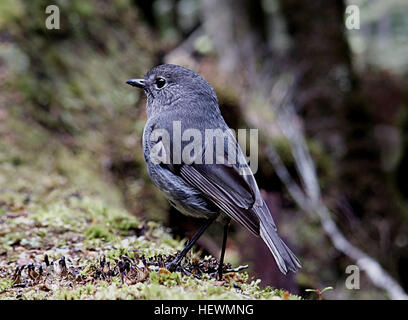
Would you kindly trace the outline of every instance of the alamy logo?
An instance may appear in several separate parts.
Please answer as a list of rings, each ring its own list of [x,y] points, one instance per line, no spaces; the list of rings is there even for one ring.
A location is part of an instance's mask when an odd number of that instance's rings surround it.
[[[348,265],[345,271],[347,273],[345,274],[350,274],[346,279],[345,285],[347,289],[352,290],[356,290],[360,289],[360,270],[358,266],[354,265]]]
[[[346,7],[346,14],[345,25],[347,29],[351,30],[360,29],[360,10],[358,6],[356,5],[350,5]]]
[[[237,129],[237,136],[234,130],[230,129],[226,130],[216,129],[205,129],[203,134],[200,130],[193,128],[188,128],[182,131],[181,121],[173,121],[171,135],[167,130],[161,129],[155,129],[150,133],[149,140],[154,143],[150,150],[149,157],[153,164],[179,164],[183,163],[188,164],[217,164],[234,165],[238,168],[241,175],[249,175],[256,172],[258,168],[258,129],[249,129],[249,139],[250,143],[249,152],[247,156],[247,129]]]
[[[60,10],[58,6],[54,5],[50,5],[46,7],[45,12],[47,14],[49,14],[50,15],[46,18],[45,23],[46,28],[50,30],[55,29],[60,29]]]

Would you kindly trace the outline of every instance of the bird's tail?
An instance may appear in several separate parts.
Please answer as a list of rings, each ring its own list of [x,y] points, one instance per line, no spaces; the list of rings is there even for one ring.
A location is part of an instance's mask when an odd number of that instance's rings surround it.
[[[298,259],[295,255],[287,246],[280,237],[277,232],[275,226],[262,219],[261,218],[260,229],[260,236],[265,242],[269,248],[281,272],[285,274],[289,271],[295,272],[302,267]]]

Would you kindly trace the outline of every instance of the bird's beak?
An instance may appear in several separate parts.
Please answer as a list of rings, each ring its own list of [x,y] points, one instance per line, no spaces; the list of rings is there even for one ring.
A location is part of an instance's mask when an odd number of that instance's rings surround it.
[[[129,79],[131,80],[126,81],[126,83],[132,86],[137,87],[143,89],[145,88],[145,80],[143,79]]]

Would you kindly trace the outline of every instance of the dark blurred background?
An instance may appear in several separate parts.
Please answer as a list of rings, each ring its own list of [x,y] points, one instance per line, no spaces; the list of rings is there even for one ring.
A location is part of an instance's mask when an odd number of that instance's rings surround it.
[[[301,126],[317,171],[323,199],[339,228],[350,242],[376,260],[408,291],[408,52],[408,3],[404,0],[316,0],[312,1],[296,0],[114,0],[53,0],[1,0],[0,5],[0,165],[10,164],[24,171],[24,163],[46,162],[50,170],[57,170],[68,179],[71,174],[81,175],[87,166],[111,184],[111,192],[119,192],[121,200],[131,213],[144,218],[163,222],[180,238],[191,236],[202,222],[184,217],[171,208],[160,193],[149,181],[142,156],[141,139],[145,118],[145,100],[141,93],[125,85],[126,79],[143,76],[152,66],[163,63],[173,63],[186,66],[201,74],[216,90],[224,117],[232,128],[260,128],[260,153],[257,180],[283,237],[303,263],[303,269],[296,275],[282,276],[273,262],[273,258],[264,244],[237,225],[232,225],[226,259],[234,265],[249,263],[251,275],[263,279],[261,284],[287,288],[290,292],[304,294],[307,288],[335,287],[325,297],[366,299],[387,297],[361,272],[360,290],[345,289],[346,267],[355,262],[335,249],[322,229],[318,217],[299,208],[286,191],[264,151],[271,144],[277,149],[289,171],[296,177],[294,161],[286,141],[276,126],[274,112],[269,100],[274,84],[291,76],[297,82],[291,93],[291,100],[301,120]],[[209,253],[218,257],[221,245],[221,226],[214,226],[198,242],[204,254]],[[53,3],[60,8],[60,30],[45,29],[45,8]],[[360,30],[345,29],[346,6],[353,4],[360,8]],[[39,144],[35,135],[27,134],[32,127],[40,128],[47,138]],[[42,150],[63,146],[63,152],[57,151],[45,159],[41,156]],[[70,171],[60,164],[67,155],[79,161],[72,162]],[[92,176],[84,175],[83,189],[92,184]],[[22,155],[15,150],[20,143],[28,151]]]

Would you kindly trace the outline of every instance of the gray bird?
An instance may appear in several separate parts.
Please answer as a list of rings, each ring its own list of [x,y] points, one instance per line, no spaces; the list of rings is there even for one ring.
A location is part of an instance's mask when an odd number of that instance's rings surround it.
[[[205,151],[213,148],[214,159],[222,157],[226,161],[208,163],[208,161],[186,161],[175,157],[176,142],[182,150],[190,141],[175,142],[173,137],[174,123],[180,123],[182,134],[188,129],[197,129],[204,138],[206,129],[221,129],[223,133],[229,129],[221,114],[214,89],[198,74],[184,67],[168,64],[164,64],[155,67],[149,71],[143,79],[128,79],[127,84],[143,89],[147,96],[147,122],[144,129],[143,140],[144,155],[149,175],[154,184],[162,191],[172,205],[183,214],[208,220],[189,242],[186,247],[166,268],[172,269],[177,268],[180,262],[204,231],[216,220],[224,224],[223,242],[218,272],[218,276],[222,279],[222,268],[230,219],[237,221],[253,234],[262,238],[270,250],[281,272],[286,274],[289,270],[295,272],[301,267],[300,262],[279,236],[273,219],[261,195],[253,174],[242,174],[242,166],[250,167],[245,163],[230,164],[227,160],[227,145],[221,153],[202,139],[203,154],[198,153],[193,156],[193,160],[202,159]],[[157,162],[152,159],[152,151],[159,140],[150,135],[158,130],[164,130],[169,133],[169,145],[163,149],[168,161]],[[243,159],[243,154],[235,138],[228,134],[228,139],[224,136],[225,144],[232,143],[239,159]]]

